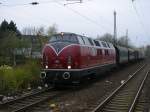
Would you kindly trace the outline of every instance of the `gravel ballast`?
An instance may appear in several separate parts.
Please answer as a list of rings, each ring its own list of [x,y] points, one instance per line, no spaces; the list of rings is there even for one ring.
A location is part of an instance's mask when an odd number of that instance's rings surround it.
[[[78,88],[73,88],[65,90],[66,91],[68,91],[68,93],[66,94],[51,100],[51,98],[49,101],[37,106],[32,109],[33,112],[35,110],[36,112],[38,111],[47,112],[51,110],[51,109],[53,110],[52,112],[58,111],[65,112],[85,112],[90,111],[90,107],[92,109],[94,105],[95,105],[102,101],[113,91],[127,79],[131,73],[132,74],[138,68],[144,63],[142,62],[138,63],[124,66],[119,68],[119,70],[116,70],[112,72],[107,72],[106,71],[105,76],[103,76],[96,81],[89,82],[89,84],[84,84],[83,87]]]

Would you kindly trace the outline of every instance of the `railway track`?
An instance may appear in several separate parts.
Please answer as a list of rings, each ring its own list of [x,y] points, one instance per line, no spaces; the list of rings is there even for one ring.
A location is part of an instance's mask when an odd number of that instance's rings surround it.
[[[53,88],[49,88],[38,92],[37,92],[27,95],[24,96],[14,100],[10,101],[0,104],[0,108],[1,107],[3,112],[18,112],[25,111],[36,105],[45,101],[51,98],[53,98],[59,95],[60,92],[56,91],[55,92]]]
[[[146,71],[146,65],[144,65],[134,72],[132,75],[131,74],[128,80],[126,81],[111,94],[102,102],[96,106],[95,104],[93,107],[95,109],[91,109],[92,111],[93,112],[133,112],[136,107],[138,100],[139,97],[145,82],[147,77],[149,73],[149,71]]]

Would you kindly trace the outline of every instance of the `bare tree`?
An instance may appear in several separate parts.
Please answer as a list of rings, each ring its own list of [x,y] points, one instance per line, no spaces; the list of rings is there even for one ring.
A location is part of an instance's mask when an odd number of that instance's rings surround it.
[[[45,31],[44,33],[45,30],[43,26],[39,27],[27,27],[23,28],[22,33],[22,34],[27,35],[45,35]]]
[[[41,27],[27,27],[23,28],[22,33],[22,34],[26,35],[30,37],[31,45],[31,52],[30,56],[32,56],[34,51],[40,51],[42,47],[47,40],[45,36],[45,30],[43,26],[39,26]]]
[[[131,48],[135,48],[134,47],[130,41],[130,39],[125,36],[123,36],[119,38],[117,42],[118,45]]]
[[[97,36],[97,39],[100,40],[113,43],[114,41],[113,40],[113,36],[111,34],[107,33],[102,36]]]
[[[51,25],[53,26],[49,26],[47,33],[48,36],[50,36],[58,32],[57,25],[55,24]]]

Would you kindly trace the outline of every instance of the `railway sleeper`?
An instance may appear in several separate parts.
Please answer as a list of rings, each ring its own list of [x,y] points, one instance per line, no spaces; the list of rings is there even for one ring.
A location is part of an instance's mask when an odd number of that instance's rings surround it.
[[[102,112],[127,112],[127,110],[125,109],[103,109]]]
[[[107,105],[111,107],[114,106],[119,106],[120,107],[124,106],[128,106],[130,105],[126,103],[122,104],[123,103],[117,104],[112,103]],[[107,107],[107,106],[106,105],[106,107]]]

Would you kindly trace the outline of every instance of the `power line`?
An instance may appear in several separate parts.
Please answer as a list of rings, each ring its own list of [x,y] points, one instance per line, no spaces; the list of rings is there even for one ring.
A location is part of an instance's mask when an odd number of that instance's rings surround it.
[[[95,16],[100,17],[98,18],[102,21],[105,21],[105,25],[106,26],[111,26],[113,28],[113,22],[112,24],[109,20],[102,16],[98,14]],[[88,12],[90,12],[88,11],[92,12],[94,15],[95,11],[93,7],[89,7],[89,5],[85,5],[87,6],[83,8],[86,8]],[[118,31],[122,34],[124,34],[124,32],[122,30],[126,28],[121,27],[123,26],[122,25],[120,26],[120,24],[118,25],[123,29],[120,30],[122,31]],[[101,24],[103,27],[104,25],[102,25],[103,23],[104,22],[99,23]],[[91,0],[87,0],[89,1]],[[106,28],[108,27],[106,27],[104,27]],[[90,9],[91,10],[89,10],[89,9]],[[106,25],[106,24],[107,24],[108,25]],[[112,30],[113,30],[114,29],[112,29]]]
[[[42,4],[53,3],[57,1],[55,0],[50,0],[52,1],[48,0],[50,1],[37,2],[34,2],[21,4],[4,4],[0,2],[0,6],[11,7],[22,6],[33,5],[33,6]]]
[[[97,15],[102,21],[102,19],[108,22],[105,23],[110,26],[113,26],[112,22],[111,24],[110,21],[106,20],[107,19],[99,15]],[[69,3],[67,5],[69,4],[82,3],[83,3],[83,0],[65,0],[68,1],[77,1],[79,2]],[[91,8],[93,7],[87,7],[88,5],[85,7],[84,8],[88,9],[88,11],[91,11],[94,15],[95,11]],[[103,26],[105,25],[102,25],[102,22],[101,25]],[[91,0],[87,0],[89,1]],[[63,4],[65,5],[67,4]],[[90,9],[91,10],[89,10],[89,9]],[[105,28],[106,28],[106,27],[105,26]]]
[[[52,1],[49,0],[47,1],[37,2],[35,1],[30,3],[16,4],[3,4],[1,1],[0,4],[2,6],[6,6],[7,8],[7,6],[11,7],[20,6],[31,5],[35,5],[44,4],[57,2],[57,0],[50,0]],[[75,1],[71,3],[66,3],[66,6],[68,4],[81,3],[84,1],[82,0],[61,0],[61,1],[65,1],[69,2],[70,1]],[[59,0],[59,1],[60,1],[60,0]]]
[[[70,2],[71,1],[71,3],[67,3],[63,5],[75,4],[78,3],[82,3],[83,1],[84,0],[65,0]]]
[[[143,30],[147,36],[148,35],[150,37],[147,31],[146,29],[145,31],[145,26],[141,19],[141,17],[136,7],[133,2],[135,0],[132,0],[132,4],[133,8],[134,9],[138,19],[141,26],[142,28],[143,26]]]
[[[98,17],[102,20],[108,21],[105,23],[110,26],[113,26],[112,22],[111,24],[110,21],[109,22],[106,18],[102,17],[104,16],[96,15]],[[88,11],[90,11],[94,14],[96,12],[91,8],[93,7],[86,7],[88,6],[84,7],[88,9]],[[90,9],[90,10],[89,10],[89,9]]]
[[[62,4],[59,2],[55,0],[51,0],[53,1],[38,2],[34,2],[21,4],[15,4],[5,5],[4,3],[4,6],[1,2],[1,6],[12,7],[21,6],[34,5],[34,6],[37,5],[51,3],[56,3],[64,7],[65,5],[65,8],[69,9],[69,10],[78,15],[90,22],[96,25],[97,26],[102,28],[100,29],[106,29],[110,31],[111,30],[107,28],[101,24],[100,24],[97,22],[86,16],[75,10],[71,8],[66,6],[67,5]],[[81,0],[78,2],[82,3],[82,0]],[[78,0],[71,0],[72,1],[76,1]],[[66,0],[66,1],[70,1],[70,0]]]
[[[111,29],[108,29],[95,21],[88,17],[73,9],[69,7],[65,6],[62,4],[58,2],[55,3],[60,4],[58,5],[62,6],[68,9],[74,13],[80,16],[90,22],[94,24],[99,27],[101,27],[101,29],[105,29],[109,30]]]

